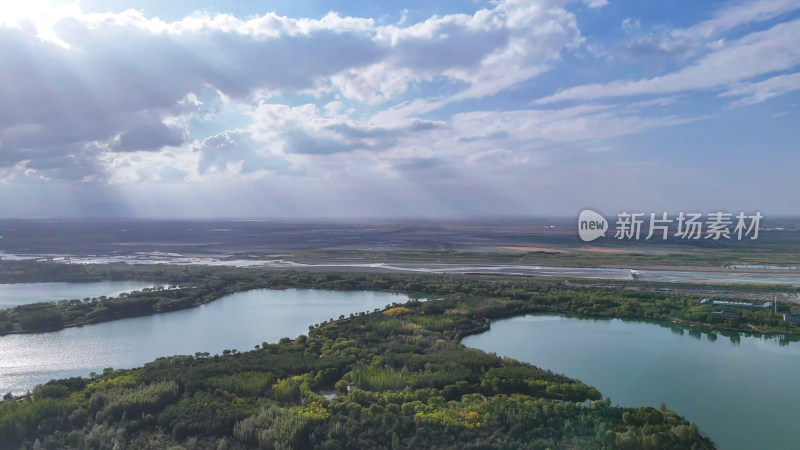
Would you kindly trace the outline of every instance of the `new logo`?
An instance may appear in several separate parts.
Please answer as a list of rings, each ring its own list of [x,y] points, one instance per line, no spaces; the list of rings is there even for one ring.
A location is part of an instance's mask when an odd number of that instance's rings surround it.
[[[604,235],[608,227],[608,223],[604,217],[595,211],[589,210],[584,210],[579,214],[578,227],[578,232],[581,239],[586,242],[592,241]]]

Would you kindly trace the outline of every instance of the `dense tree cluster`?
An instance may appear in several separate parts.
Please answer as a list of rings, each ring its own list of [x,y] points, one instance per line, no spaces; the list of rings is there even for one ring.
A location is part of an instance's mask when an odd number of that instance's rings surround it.
[[[668,314],[688,308],[678,299],[663,297],[645,300],[610,291],[569,290],[552,283],[519,281],[490,283],[466,277],[243,271],[236,278],[224,270],[207,279],[173,279],[181,283],[192,283],[196,290],[216,289],[215,293],[258,287],[313,287],[331,289],[381,289],[428,294],[429,302],[412,301],[372,313],[361,313],[309,327],[309,335],[259,345],[249,352],[229,351],[222,355],[198,354],[160,358],[136,370],[108,370],[90,379],[76,378],[52,381],[19,398],[8,398],[0,404],[0,445],[4,448],[252,448],[607,448],[713,448],[713,442],[699,434],[697,427],[672,412],[650,408],[613,407],[597,390],[578,381],[536,367],[464,347],[459,341],[466,335],[485,330],[492,319],[528,312],[560,310],[607,316],[626,307]]]

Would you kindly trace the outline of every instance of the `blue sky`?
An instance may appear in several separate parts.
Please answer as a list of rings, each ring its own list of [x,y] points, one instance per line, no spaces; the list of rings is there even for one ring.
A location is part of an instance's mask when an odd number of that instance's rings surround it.
[[[588,206],[611,214],[624,210],[760,211],[774,215],[800,215],[798,103],[800,99],[800,2],[789,0],[723,1],[719,2],[580,0],[415,1],[411,2],[324,1],[100,1],[66,2],[36,0],[0,8],[0,217],[445,217],[571,215]]]

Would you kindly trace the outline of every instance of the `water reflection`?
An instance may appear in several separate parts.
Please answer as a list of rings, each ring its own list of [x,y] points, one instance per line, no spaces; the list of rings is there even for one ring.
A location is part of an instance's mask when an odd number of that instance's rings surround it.
[[[140,366],[159,357],[181,354],[190,355],[200,352],[220,353],[227,349],[250,349],[261,342],[275,342],[284,337],[294,337],[307,332],[309,326],[346,314],[367,311],[384,307],[388,304],[408,301],[410,296],[379,292],[357,291],[332,291],[301,289],[275,290],[262,289],[232,294],[210,303],[186,310],[65,329],[49,333],[0,336],[0,393],[12,392],[20,394],[49,379],[89,375],[91,371],[101,372],[105,367],[126,368]]]

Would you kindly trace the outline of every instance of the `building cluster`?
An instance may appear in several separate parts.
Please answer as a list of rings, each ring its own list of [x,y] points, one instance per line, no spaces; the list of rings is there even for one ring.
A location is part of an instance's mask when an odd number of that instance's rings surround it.
[[[754,304],[742,302],[719,301],[708,298],[705,298],[700,301],[700,305],[724,307],[723,310],[710,312],[712,315],[721,317],[725,320],[732,320],[740,316],[740,310],[767,310],[773,306],[773,302],[765,302],[762,304]]]
[[[796,326],[800,325],[800,314],[794,313],[787,313],[783,315],[783,317],[784,321],[788,323],[789,325]]]
[[[700,301],[700,305],[715,306],[719,306],[727,308],[732,308],[750,310],[765,310],[773,307],[773,303],[768,301],[761,304],[754,304],[742,302],[736,302],[722,301],[714,300],[709,298],[705,298]]]
[[[772,302],[765,302],[762,304],[755,304],[740,302],[719,301],[708,298],[705,298],[700,301],[700,305],[713,306],[717,306],[726,308],[719,311],[715,311],[711,312],[712,315],[719,316],[726,320],[731,320],[740,316],[740,310],[767,310],[776,305]],[[792,326],[800,326],[800,314],[796,313],[785,313],[782,320]]]

